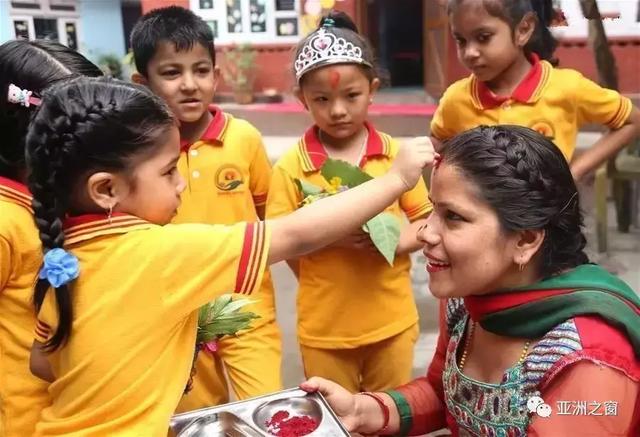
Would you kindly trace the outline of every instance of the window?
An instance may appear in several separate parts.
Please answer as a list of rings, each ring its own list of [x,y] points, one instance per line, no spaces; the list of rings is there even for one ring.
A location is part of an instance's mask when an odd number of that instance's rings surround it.
[[[79,0],[11,0],[9,12],[13,26],[14,37],[25,39],[42,39],[56,41],[78,50],[78,23],[79,19],[78,4]]]
[[[34,22],[35,34],[36,39],[40,39],[54,41],[59,41],[58,32],[58,26],[57,19],[34,18]]]
[[[293,0],[190,0],[190,6],[194,12],[204,19],[213,31],[217,44],[259,43],[288,43],[297,42],[299,38],[299,1]]]

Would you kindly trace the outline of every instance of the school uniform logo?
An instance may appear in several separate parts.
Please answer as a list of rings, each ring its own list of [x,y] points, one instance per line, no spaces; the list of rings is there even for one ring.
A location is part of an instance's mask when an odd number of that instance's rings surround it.
[[[555,132],[552,125],[549,121],[545,120],[537,120],[532,123],[531,128],[532,129],[549,139],[553,140],[555,137]]]
[[[215,176],[215,182],[216,186],[220,191],[227,192],[239,191],[239,189],[244,183],[243,175],[239,167],[231,164],[227,164],[219,168]]]

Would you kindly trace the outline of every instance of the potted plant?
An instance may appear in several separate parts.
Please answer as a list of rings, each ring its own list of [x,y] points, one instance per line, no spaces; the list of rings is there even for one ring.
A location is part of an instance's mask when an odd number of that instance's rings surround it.
[[[225,81],[232,89],[236,102],[240,104],[250,104],[253,100],[253,88],[255,76],[255,63],[256,53],[252,49],[251,44],[240,44],[240,45],[229,47],[224,49],[224,63],[222,67],[222,74]]]

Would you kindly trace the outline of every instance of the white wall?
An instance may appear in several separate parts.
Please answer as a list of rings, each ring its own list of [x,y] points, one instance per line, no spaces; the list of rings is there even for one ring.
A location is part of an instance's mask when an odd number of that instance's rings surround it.
[[[620,19],[605,19],[604,23],[606,34],[611,37],[624,36],[640,36],[640,24],[637,20],[638,16],[638,0],[598,0],[598,4],[601,14],[615,12],[620,13]],[[554,34],[560,37],[577,38],[587,37],[588,21],[584,18],[580,7],[579,0],[560,0],[561,7],[567,18],[569,23],[569,27],[562,27],[554,28]]]

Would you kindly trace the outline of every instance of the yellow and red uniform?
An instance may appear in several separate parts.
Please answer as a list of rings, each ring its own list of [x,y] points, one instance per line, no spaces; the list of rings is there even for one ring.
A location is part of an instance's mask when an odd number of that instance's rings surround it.
[[[449,86],[440,100],[437,110],[431,123],[431,134],[440,140],[445,140],[469,129],[482,125],[512,124],[528,127],[550,138],[560,149],[567,160],[571,160],[576,146],[577,133],[581,126],[590,123],[604,125],[612,129],[618,129],[626,123],[632,110],[632,101],[613,90],[606,89],[591,81],[575,70],[554,68],[546,60],[541,62],[535,54],[531,56],[532,67],[527,75],[515,89],[510,97],[497,96],[482,82],[473,75],[458,81]]]
[[[35,282],[42,262],[42,250],[31,207],[31,196],[26,186],[6,178],[0,177],[0,432],[2,437],[20,437],[32,435],[42,409],[51,402],[47,391],[48,383],[32,375],[29,366],[30,351],[33,341],[33,332],[36,321],[32,300]]]
[[[47,356],[56,377],[49,390],[54,403],[43,411],[35,436],[69,435],[74,436],[166,436],[170,417],[178,405],[190,373],[195,343],[198,308],[222,294],[232,292],[250,295],[258,289],[266,266],[270,234],[264,222],[236,224],[232,226],[192,224],[158,226],[129,215],[119,215],[109,219],[102,215],[71,218],[65,222],[65,247],[79,259],[80,275],[70,286],[74,313],[72,334],[63,346]],[[54,293],[48,292],[38,315],[35,339],[46,343],[57,327],[57,307]]]
[[[418,316],[412,292],[409,255],[398,255],[392,268],[379,253],[336,247],[330,247],[299,258],[298,321],[298,335],[307,376],[319,375],[331,378],[351,389],[379,390],[410,379],[414,343],[417,337]],[[330,186],[319,171],[327,158],[327,152],[318,137],[318,127],[310,128],[297,145],[286,152],[275,165],[267,207],[267,217],[277,217],[295,211],[303,199],[294,181],[298,179],[326,189]],[[379,132],[367,123],[369,133],[365,153],[360,164],[362,170],[374,177],[387,173],[398,151],[398,144],[389,136]],[[425,184],[421,179],[416,187],[404,194],[386,210],[402,221],[405,217],[412,221],[423,217],[432,210]],[[392,361],[396,364],[392,376],[382,373],[379,363]],[[369,356],[362,365],[347,365],[350,360],[361,360],[365,356]],[[374,351],[375,347],[386,342],[386,348]],[[391,339],[398,340],[399,345],[391,345]],[[368,385],[359,386],[359,380]]]
[[[248,122],[235,118],[215,107],[211,107],[212,121],[200,139],[191,145],[183,141],[178,168],[187,185],[174,223],[232,224],[244,221],[258,221],[257,208],[265,205],[271,177],[271,167],[259,132]],[[261,317],[252,323],[252,328],[234,337],[227,337],[218,342],[218,350],[215,355],[203,350],[197,360],[193,389],[182,400],[177,411],[187,411],[230,401],[229,394],[221,360],[224,365],[237,398],[244,399],[280,390],[282,386],[280,373],[281,361],[281,343],[280,332],[275,319],[274,289],[268,269],[264,275],[257,303],[248,306],[245,310],[254,312]]]

